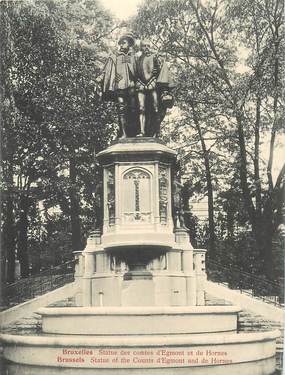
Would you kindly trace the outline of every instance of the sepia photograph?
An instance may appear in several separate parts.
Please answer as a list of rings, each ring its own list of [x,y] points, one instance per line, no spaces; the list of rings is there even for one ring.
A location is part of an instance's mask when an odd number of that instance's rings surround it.
[[[8,375],[283,375],[285,210],[285,114],[284,110],[285,44],[284,0],[0,0],[1,237],[0,242],[0,374]]]

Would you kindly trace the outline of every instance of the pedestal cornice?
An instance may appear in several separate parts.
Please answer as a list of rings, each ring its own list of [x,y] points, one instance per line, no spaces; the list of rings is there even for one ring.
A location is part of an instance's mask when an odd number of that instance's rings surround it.
[[[143,137],[139,138],[137,137],[135,138],[131,138],[121,139],[114,142],[111,146],[106,149],[102,151],[97,155],[100,162],[105,164],[106,163],[114,161],[130,161],[130,154],[132,162],[139,161],[151,160],[155,161],[155,160],[168,162],[173,161],[177,153],[165,145],[162,141],[155,138]]]

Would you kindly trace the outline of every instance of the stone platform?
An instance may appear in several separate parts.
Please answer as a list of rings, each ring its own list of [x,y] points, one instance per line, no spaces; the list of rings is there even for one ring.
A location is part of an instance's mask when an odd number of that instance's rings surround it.
[[[105,374],[108,368],[110,373],[124,368],[127,374],[133,374],[136,369],[151,374],[154,369],[159,369],[161,375],[173,373],[173,367],[181,374],[186,374],[186,368],[189,374],[189,368],[199,374],[199,368],[203,369],[203,375],[213,370],[213,366],[217,366],[214,374],[224,374],[221,365],[227,367],[229,374],[238,374],[244,366],[239,368],[238,364],[245,364],[253,372],[244,372],[248,374],[272,374],[275,367],[275,340],[279,332],[272,332],[230,335],[204,335],[198,336],[194,335],[152,336],[127,336],[123,337],[115,336],[83,336],[70,335],[66,336],[55,336],[29,337],[6,335],[2,335],[2,340],[5,344],[4,353],[5,358],[11,362],[43,367],[74,368],[92,368],[95,373]],[[258,371],[253,369],[257,367]]]
[[[143,307],[82,307],[60,308],[42,308],[38,312],[42,317],[42,330],[44,333],[69,335],[73,334],[88,335],[123,335],[126,337],[130,335],[168,335],[189,334],[232,333],[237,331],[237,315],[240,309],[234,306],[197,306],[175,307]]]
[[[95,341],[102,339],[101,335],[91,337],[93,343],[90,342],[90,336],[82,336],[83,341],[88,340],[85,344],[78,340],[79,336],[75,335],[68,335],[40,333],[42,320],[38,314],[34,315],[30,318],[15,323],[6,329],[6,334],[2,337],[10,348],[9,352],[5,351],[5,358],[8,354],[13,361],[13,355],[18,357],[18,364],[10,362],[5,364],[5,370],[8,375],[36,375],[40,374],[51,375],[65,374],[70,375],[115,375],[119,374],[136,375],[174,374],[189,375],[189,371],[195,375],[213,374],[218,375],[238,374],[249,375],[281,374],[278,372],[274,373],[275,361],[274,356],[265,359],[253,360],[249,362],[243,362],[239,353],[239,363],[222,364],[216,365],[198,366],[194,363],[184,366],[180,363],[179,367],[165,367],[157,368],[146,367],[147,363],[141,363],[141,368],[133,367],[128,369],[129,364],[124,368],[106,368],[100,363],[93,363],[91,367],[79,367],[80,363],[73,363],[73,368],[67,363],[54,366],[43,366],[46,354],[38,350],[40,346],[49,351],[50,345],[54,345],[54,349],[59,351],[54,353],[51,358],[55,359],[58,352],[62,355],[62,350],[101,350],[119,350],[116,346],[119,339],[125,352],[135,350],[125,336],[105,336],[106,340],[102,341],[98,347],[93,345]],[[266,341],[266,347],[271,346],[275,350],[271,332],[258,332],[262,335],[251,334],[240,332],[236,334],[224,334],[219,336],[220,340],[225,344],[224,348],[229,347],[233,348],[240,344],[239,340],[250,349],[251,345],[260,351]],[[189,341],[187,347],[184,342],[180,349],[189,352],[197,349],[201,352],[207,350],[215,351],[218,347],[217,342],[213,341],[213,335],[203,334],[170,335],[178,343],[179,337]],[[65,309],[77,308],[74,299],[66,301],[62,301],[39,311],[43,312],[48,309],[62,311],[63,315]],[[207,295],[205,308],[228,308],[232,306],[225,305],[225,300],[219,300]],[[165,339],[168,335],[158,335],[156,344],[152,341],[151,345],[145,346],[140,350],[154,350],[154,348],[167,349]],[[31,355],[35,357],[41,357],[41,365],[26,365],[19,362],[28,363],[31,359]],[[19,348],[25,345],[30,358]],[[171,357],[165,353],[162,357],[166,363]],[[143,336],[132,335],[133,343]],[[174,351],[176,347],[172,346],[168,350]],[[254,340],[259,341],[258,349]],[[199,348],[197,339],[201,339]],[[229,356],[228,350],[227,359],[232,360]],[[191,358],[194,362],[195,353]],[[213,356],[207,356],[211,361]],[[267,326],[267,330],[273,327]],[[216,360],[222,357],[216,356]],[[262,354],[266,356],[266,351]],[[72,340],[67,341],[68,337]]]
[[[62,375],[189,375],[190,370],[192,375],[241,375],[239,374],[248,375],[281,375],[281,373],[274,372],[275,362],[274,357],[261,361],[228,365],[221,365],[217,368],[213,369],[213,366],[204,367],[192,367],[191,370],[187,367],[156,368],[132,369],[109,369],[79,368],[61,368],[51,367],[33,366],[19,365],[10,363],[7,367],[8,375],[39,375],[37,374],[46,375],[58,375],[59,373]]]

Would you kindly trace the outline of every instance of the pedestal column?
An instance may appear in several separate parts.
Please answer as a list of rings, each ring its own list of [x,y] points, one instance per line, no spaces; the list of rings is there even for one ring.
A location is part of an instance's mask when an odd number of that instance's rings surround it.
[[[84,257],[81,251],[76,251],[74,252],[73,252],[75,260],[75,266],[74,279],[75,279],[74,283],[76,291],[75,296],[75,302],[78,306],[82,305],[82,292],[83,284],[82,282],[84,274],[84,267],[85,269],[84,261]]]
[[[92,231],[88,239],[86,247],[83,253],[84,257],[84,264],[83,287],[83,306],[92,306],[92,277],[96,270],[95,253],[94,253],[100,242],[99,231]]]
[[[197,289],[196,287],[197,299],[196,304],[201,306],[205,305],[205,285],[206,277],[205,262],[205,258],[206,250],[204,249],[195,249],[194,252],[194,260],[196,277]]]
[[[83,280],[83,305],[86,306],[91,306],[92,304],[92,277],[95,271],[95,262],[94,253],[85,253],[85,270]]]
[[[182,253],[182,269],[184,273],[186,281],[186,305],[192,306],[196,306],[196,276],[193,267],[193,249],[191,244],[189,240],[189,236],[187,230],[183,228],[175,228],[175,241],[181,245]]]
[[[193,249],[184,249],[183,252],[183,269],[185,274],[186,280],[186,297],[187,299],[186,304],[190,306],[195,306],[197,297],[196,294],[196,278],[195,273],[193,269]]]

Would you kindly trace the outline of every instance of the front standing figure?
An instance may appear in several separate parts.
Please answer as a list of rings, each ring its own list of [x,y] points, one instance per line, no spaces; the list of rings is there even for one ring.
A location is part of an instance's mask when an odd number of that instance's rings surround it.
[[[141,55],[136,58],[136,68],[135,72],[136,84],[135,84],[137,95],[139,110],[139,116],[140,132],[137,136],[152,136],[159,137],[160,124],[165,115],[167,107],[171,107],[173,103],[173,97],[169,94],[170,86],[170,79],[168,69],[166,64],[160,61],[156,54],[151,52],[151,46],[149,41],[145,39],[141,43]]]
[[[132,132],[130,128],[135,119],[136,113],[135,79],[135,61],[134,54],[131,49],[135,42],[134,37],[130,34],[125,34],[118,40],[119,50],[116,54],[109,57],[103,70],[103,74],[100,78],[102,83],[103,100],[116,102],[121,133],[121,137],[123,138],[127,137],[128,133]]]

